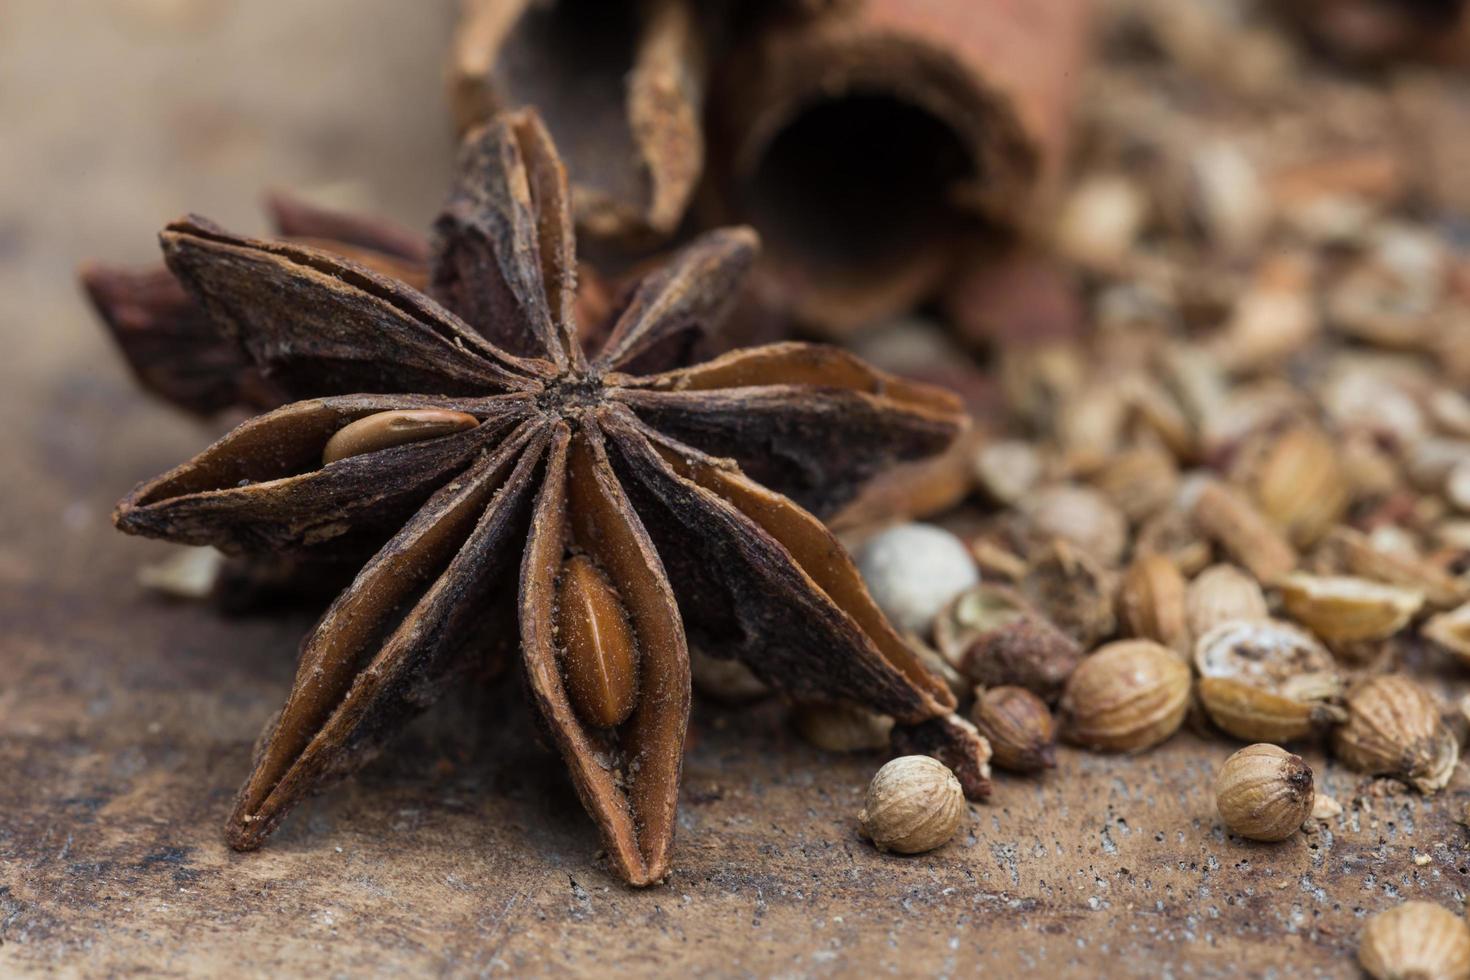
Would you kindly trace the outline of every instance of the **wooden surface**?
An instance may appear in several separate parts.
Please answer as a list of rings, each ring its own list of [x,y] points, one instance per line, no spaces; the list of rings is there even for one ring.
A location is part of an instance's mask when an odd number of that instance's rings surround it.
[[[264,852],[234,855],[219,832],[259,727],[283,697],[307,614],[227,619],[204,607],[164,602],[136,585],[137,568],[166,550],[112,532],[107,515],[130,485],[184,459],[216,434],[138,396],[76,294],[71,270],[82,257],[148,261],[161,222],[189,208],[251,231],[261,187],[301,186],[418,222],[436,205],[450,158],[436,62],[448,30],[448,9],[393,1],[4,0],[0,8],[0,285],[0,491],[0,975],[192,976],[410,972],[431,975],[689,973],[801,976],[1044,971],[1051,976],[1349,975],[1362,915],[1412,897],[1460,906],[1470,874],[1464,829],[1452,821],[1466,794],[1463,774],[1437,800],[1395,795],[1353,802],[1361,781],[1311,754],[1322,787],[1350,807],[1325,833],[1264,846],[1229,838],[1217,823],[1209,784],[1232,745],[1184,735],[1143,758],[1102,758],[1064,750],[1058,770],[1039,780],[1004,778],[951,845],[915,859],[880,855],[856,837],[855,811],[878,757],[825,755],[795,740],[777,704],[747,711],[696,703],[673,873],[666,886],[635,892],[619,886],[595,860],[596,839],[555,759],[538,748],[516,684],[466,692],[418,724],[360,777],[303,806]]]

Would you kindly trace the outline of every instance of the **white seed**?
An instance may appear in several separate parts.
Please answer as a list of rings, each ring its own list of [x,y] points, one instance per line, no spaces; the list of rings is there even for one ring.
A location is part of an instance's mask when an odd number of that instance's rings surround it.
[[[958,537],[934,525],[911,523],[890,528],[872,537],[857,550],[856,559],[859,570],[879,607],[900,630],[927,636],[935,616],[957,595],[979,582],[979,573],[969,551]]]

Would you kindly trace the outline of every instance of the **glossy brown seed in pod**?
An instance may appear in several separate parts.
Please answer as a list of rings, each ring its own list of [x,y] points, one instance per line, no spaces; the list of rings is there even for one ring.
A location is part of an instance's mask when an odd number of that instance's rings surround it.
[[[470,413],[438,409],[381,411],[362,418],[343,427],[329,439],[323,449],[322,464],[327,465],[342,459],[460,432],[476,427],[480,421]]]
[[[1390,776],[1406,782],[1428,795],[1448,783],[1459,757],[1459,746],[1451,730],[1442,721],[1437,703],[1429,692],[1410,678],[1392,674],[1369,677],[1357,685],[1347,694],[1348,721],[1333,731],[1333,749],[1338,758],[1355,770],[1372,775]]]
[[[970,716],[978,730],[988,739],[992,748],[992,762],[1001,768],[1024,773],[1035,772],[1055,766],[1055,723],[1045,703],[1033,693],[1020,687],[1004,686],[978,690]]]
[[[1110,643],[1084,659],[1069,679],[1059,707],[1062,734],[1071,742],[1095,750],[1115,752],[1141,751],[1165,741],[1178,730],[1189,708],[1191,671],[1180,658],[1154,641],[1128,640]]]
[[[1410,901],[1374,915],[1365,924],[1359,940],[1358,959],[1363,969],[1376,980],[1464,980],[1470,976],[1470,927],[1462,917],[1436,904],[1422,901]]]
[[[1297,832],[1312,813],[1315,795],[1312,769],[1299,757],[1272,744],[1258,743],[1239,750],[1228,758],[1216,778],[1215,789],[1217,807],[1224,823],[1234,834],[1260,841],[1281,841]]]
[[[625,609],[606,575],[585,555],[573,555],[564,562],[557,584],[556,629],[564,652],[563,667],[572,704],[586,723],[604,728],[620,725],[631,715],[637,700],[638,651]]]

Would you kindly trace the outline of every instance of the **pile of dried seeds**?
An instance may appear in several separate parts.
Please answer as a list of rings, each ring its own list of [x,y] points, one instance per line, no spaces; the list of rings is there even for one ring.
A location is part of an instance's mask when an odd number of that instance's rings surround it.
[[[880,542],[857,547],[873,595],[963,698],[1001,768],[1028,773],[1051,765],[1053,735],[1097,751],[1143,751],[1184,726],[1250,744],[1221,771],[1220,805],[1225,824],[1243,835],[1277,840],[1342,808],[1313,790],[1311,769],[1280,748],[1319,739],[1375,793],[1383,776],[1427,795],[1444,788],[1455,772],[1466,721],[1429,669],[1451,657],[1470,663],[1470,249],[1463,187],[1448,179],[1446,160],[1470,150],[1470,130],[1450,125],[1470,104],[1453,77],[1410,66],[1368,79],[1324,64],[1252,3],[1174,4],[1133,0],[1110,5],[1073,171],[1045,253],[1015,260],[1075,289],[1071,320],[1015,279],[1005,309],[1051,313],[1002,323],[957,300],[944,323],[903,320],[855,341],[870,361],[925,378],[950,377],[972,355],[967,393],[987,431],[965,452],[973,489],[967,501],[919,524],[884,531],[908,542],[896,562]],[[828,748],[880,745],[883,720],[800,707],[801,731]],[[980,581],[950,570],[958,547],[967,550]],[[997,296],[992,276],[969,302]]]

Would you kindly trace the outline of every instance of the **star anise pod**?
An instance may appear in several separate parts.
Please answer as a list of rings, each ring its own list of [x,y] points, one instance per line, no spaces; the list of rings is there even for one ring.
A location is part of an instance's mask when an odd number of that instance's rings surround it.
[[[187,412],[207,416],[236,406],[258,410],[278,407],[287,400],[282,392],[262,378],[253,361],[234,339],[225,337],[166,267],[138,270],[102,263],[87,263],[80,271],[80,280],[88,298],[142,388]],[[278,236],[345,256],[378,272],[421,288],[427,284],[429,245],[425,239],[379,218],[322,208],[286,194],[275,193],[268,196],[265,207]]]
[[[242,239],[194,217],[170,225],[161,236],[168,267],[274,383],[300,400],[248,421],[186,464],[133,490],[114,515],[121,530],[232,551],[338,555],[377,549],[303,642],[295,683],[281,713],[268,725],[226,831],[236,849],[254,849],[309,790],[357,765],[408,715],[426,706],[455,671],[519,617],[520,659],[529,691],[620,876],[639,885],[667,873],[690,696],[685,624],[713,651],[739,657],[761,678],[801,698],[848,701],[895,717],[900,744],[941,754],[976,793],[984,790],[984,742],[952,715],[953,697],[885,622],[841,546],[814,514],[830,513],[887,463],[941,450],[964,423],[949,393],[889,377],[831,347],[786,343],[735,351],[695,366],[638,376],[627,368],[672,336],[716,319],[752,260],[757,242],[749,229],[718,230],[696,240],[636,288],[595,358],[583,352],[574,322],[574,250],[564,171],[537,117],[503,116],[467,138],[456,186],[437,224],[430,284],[445,304],[362,265],[305,245]]]

